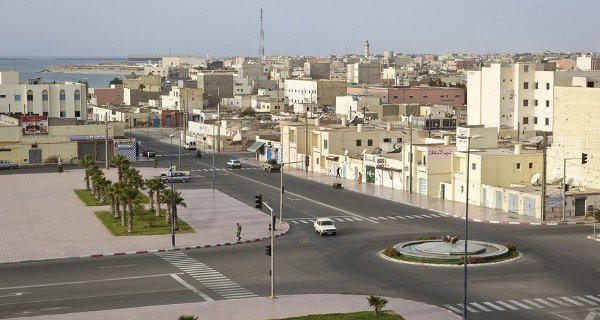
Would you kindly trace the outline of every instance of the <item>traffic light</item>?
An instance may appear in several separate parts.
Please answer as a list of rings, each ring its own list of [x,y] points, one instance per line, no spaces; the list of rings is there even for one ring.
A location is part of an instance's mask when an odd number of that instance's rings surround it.
[[[309,167],[310,163],[310,156],[306,156],[305,159],[305,163],[306,167]]]
[[[276,227],[275,229],[276,223],[276,218],[273,214],[272,219],[272,224],[271,222],[270,226],[273,226],[273,231],[276,231]]]
[[[565,192],[569,191],[570,187],[570,185],[568,184],[564,184],[564,188]]]
[[[271,245],[267,245],[266,247],[265,245],[266,251],[266,255],[271,256]]]
[[[262,209],[262,194],[260,194],[255,196],[255,208]]]
[[[581,162],[582,164],[586,164],[588,162],[587,157],[588,159],[588,154],[586,153],[582,153]]]

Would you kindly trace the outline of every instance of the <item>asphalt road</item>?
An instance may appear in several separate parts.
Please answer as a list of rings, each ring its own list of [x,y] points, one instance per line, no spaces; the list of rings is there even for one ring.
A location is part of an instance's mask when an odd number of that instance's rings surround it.
[[[291,231],[287,236],[276,239],[275,256],[276,294],[326,293],[376,294],[416,300],[459,309],[463,293],[463,269],[456,267],[426,267],[400,264],[381,259],[377,253],[388,246],[423,235],[464,234],[464,220],[437,216],[432,212],[393,202],[285,175],[285,197],[284,218],[291,223]],[[75,259],[0,265],[0,318],[150,305],[234,298],[238,295],[269,295],[269,257],[265,255],[264,242],[228,247],[192,250],[170,257],[161,257],[153,254],[90,259]],[[547,227],[470,223],[470,238],[499,243],[513,241],[524,254],[523,260],[502,265],[469,267],[469,293],[470,319],[593,319],[595,310],[600,306],[600,259],[598,255],[599,243],[584,239],[591,229],[584,226]],[[278,208],[279,175],[246,166],[241,170],[224,170],[225,163],[232,155],[216,155],[216,172],[215,183],[217,189],[250,205],[254,205],[254,195],[262,192],[264,200]],[[190,155],[181,156],[182,166],[194,170],[194,181],[176,185],[180,188],[210,188],[212,184],[211,155],[204,153],[202,160]],[[343,222],[337,222],[338,235],[334,237],[318,237],[306,219],[323,216],[348,218]],[[161,155],[168,155],[169,146],[152,139],[151,144]],[[159,156],[159,166],[169,166],[169,156]],[[43,171],[43,169],[14,169],[12,173]],[[371,219],[379,216],[392,216],[396,219]],[[146,143],[146,134],[138,136]]]

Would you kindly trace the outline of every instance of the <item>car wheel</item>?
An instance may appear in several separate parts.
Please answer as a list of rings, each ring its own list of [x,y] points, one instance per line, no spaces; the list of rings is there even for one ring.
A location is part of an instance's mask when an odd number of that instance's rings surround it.
[[[180,180],[184,183],[188,181],[185,179]]]
[[[334,236],[336,236],[336,232],[335,232],[331,234]]]

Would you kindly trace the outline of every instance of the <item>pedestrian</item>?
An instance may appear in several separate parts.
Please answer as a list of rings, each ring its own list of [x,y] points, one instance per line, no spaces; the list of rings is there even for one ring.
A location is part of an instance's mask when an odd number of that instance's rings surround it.
[[[358,184],[362,184],[362,174],[360,171],[358,174]]]
[[[336,170],[336,176],[337,178],[341,178],[340,171],[341,168],[339,166]]]
[[[155,158],[153,162],[154,169],[155,168],[157,168],[158,160]]]
[[[242,228],[240,224],[238,222],[237,224],[237,241],[239,242],[241,239],[241,234]]]

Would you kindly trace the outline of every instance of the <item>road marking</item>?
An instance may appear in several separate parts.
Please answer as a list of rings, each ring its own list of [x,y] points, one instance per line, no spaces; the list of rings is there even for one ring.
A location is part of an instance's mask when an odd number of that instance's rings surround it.
[[[302,224],[306,224],[309,222],[305,220],[300,220],[300,222],[304,223]]]
[[[598,298],[594,296],[590,295],[588,295],[584,296],[590,299],[596,300],[596,301],[600,302],[600,298]]]
[[[100,282],[120,281],[125,280],[130,280],[150,278],[163,277],[167,276],[171,276],[172,273],[165,273],[163,274],[159,274],[140,276],[136,276],[116,278],[105,279],[87,280],[67,282],[54,283],[33,285],[20,286],[8,287],[0,287],[0,290],[10,290],[17,289],[32,288],[47,287],[64,285],[81,284]],[[181,272],[177,274],[182,274]]]
[[[591,305],[598,305],[598,304],[594,302],[579,296],[575,296],[573,297],[581,301],[582,301]]]
[[[507,300],[511,303],[524,309],[531,310],[532,308],[515,300]]]
[[[519,310],[519,309],[503,301],[495,301],[496,303],[505,307],[512,310]]]
[[[462,310],[456,308],[452,306],[447,304],[448,305],[444,305],[444,307],[458,314],[462,314]]]
[[[522,299],[522,301],[529,304],[535,306],[533,307],[541,308],[545,308],[545,307],[533,301],[526,299]]]
[[[540,298],[535,298],[537,299],[532,299],[539,302],[543,304],[552,308],[557,307],[558,307],[558,306],[546,301],[545,300]]]
[[[193,292],[207,301],[213,301],[215,300],[211,298],[205,294],[200,291],[196,288],[185,281],[176,274],[171,274],[171,277],[181,284],[185,287],[189,289]]]
[[[17,297],[27,293],[30,293],[28,292],[17,292],[8,294],[5,295],[1,295],[0,298],[11,297]]]
[[[484,304],[490,307],[500,311],[504,311],[505,309],[495,305],[496,304],[494,304],[490,302],[482,302],[482,304]]]
[[[474,302],[469,304],[471,305],[482,310],[486,312],[491,312],[492,310],[483,306],[480,304]]]
[[[584,306],[583,304],[576,301],[567,297],[559,297],[562,299],[575,305],[580,306]]]
[[[123,265],[107,266],[99,267],[99,269],[103,269],[114,268],[126,267],[137,266],[137,264],[125,264],[127,265]]]
[[[395,220],[396,218],[392,216],[387,216],[388,220],[389,219]]]
[[[548,300],[563,306],[570,307],[571,307],[571,305],[560,300],[555,298],[547,298]]]
[[[397,218],[402,219],[407,219],[403,216],[396,216]]]
[[[387,218],[380,216],[382,217],[378,217],[378,219],[383,220],[389,220]]]

